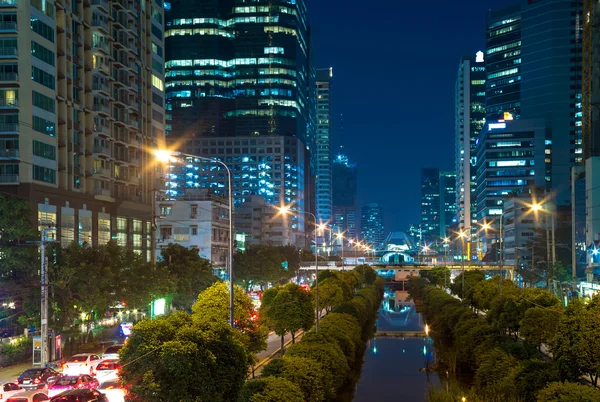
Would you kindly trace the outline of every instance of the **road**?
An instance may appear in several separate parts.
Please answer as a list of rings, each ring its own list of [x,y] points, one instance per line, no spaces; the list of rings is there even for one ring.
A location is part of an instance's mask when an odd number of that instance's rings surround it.
[[[257,354],[257,367],[255,374],[259,374],[262,369],[270,359],[277,356],[280,349],[281,343],[280,337],[273,333],[270,333],[267,342],[267,350]],[[0,384],[7,382],[14,382],[17,377],[25,370],[32,367],[31,363],[24,363],[22,364],[0,368]],[[285,336],[285,344],[291,343],[291,334]],[[300,340],[302,336],[301,332],[296,335],[296,341]]]

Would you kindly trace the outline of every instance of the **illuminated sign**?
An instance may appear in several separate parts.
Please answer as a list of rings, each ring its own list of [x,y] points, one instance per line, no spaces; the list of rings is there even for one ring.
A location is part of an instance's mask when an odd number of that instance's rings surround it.
[[[482,51],[478,51],[476,54],[476,60],[474,60],[478,63],[480,63],[484,62],[484,53]]]
[[[488,131],[490,131],[494,129],[505,129],[506,127],[506,123],[490,123],[488,126]]]
[[[514,119],[512,114],[509,112],[504,112],[504,120],[509,121]]]
[[[166,300],[163,298],[159,299],[158,299],[153,302],[153,316],[164,315],[166,310]]]

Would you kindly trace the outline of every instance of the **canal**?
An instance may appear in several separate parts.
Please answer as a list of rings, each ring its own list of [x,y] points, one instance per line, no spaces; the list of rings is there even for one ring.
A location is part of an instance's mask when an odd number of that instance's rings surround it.
[[[370,341],[365,354],[365,360],[355,394],[354,402],[370,402],[388,400],[408,402],[423,402],[430,386],[439,387],[440,379],[435,371],[425,370],[435,362],[435,354],[432,340],[428,338],[408,337],[404,338],[384,337],[375,337]],[[384,299],[380,308],[377,323],[377,331],[425,331],[425,326],[421,314],[417,313],[415,304],[408,300],[408,292],[401,290],[396,290],[386,287]]]

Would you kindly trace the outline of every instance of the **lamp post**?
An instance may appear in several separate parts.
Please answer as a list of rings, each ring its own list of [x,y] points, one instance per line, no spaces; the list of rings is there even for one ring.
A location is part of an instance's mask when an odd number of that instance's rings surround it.
[[[233,240],[234,236],[233,227],[233,207],[232,184],[232,177],[230,169],[225,163],[218,159],[214,158],[209,158],[201,156],[166,150],[157,150],[155,153],[156,158],[163,161],[168,161],[175,157],[180,156],[194,158],[210,162],[216,163],[224,167],[227,172],[228,178],[229,218],[229,258],[230,296],[230,318],[229,320],[232,328],[234,325],[234,282],[233,259]],[[153,236],[153,249],[156,249],[156,236]]]
[[[447,265],[447,254],[449,245],[449,241],[450,241],[448,237],[444,237],[443,239],[444,255],[445,262]]]
[[[290,207],[286,206],[272,206],[276,209],[283,215],[291,213],[302,213],[311,216],[314,220],[315,228],[314,232],[315,252],[315,268],[316,272],[315,289],[315,296],[316,318],[315,329],[318,333],[319,325],[319,318],[320,314],[319,303],[319,292],[318,288],[319,282],[318,252],[318,230],[325,230],[325,225],[317,223],[317,219],[316,215],[310,212],[306,211],[291,211]]]

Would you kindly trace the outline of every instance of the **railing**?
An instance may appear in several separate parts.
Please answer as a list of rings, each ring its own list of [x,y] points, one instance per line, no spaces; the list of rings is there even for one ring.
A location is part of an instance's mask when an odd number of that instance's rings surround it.
[[[17,31],[17,23],[15,22],[0,22],[0,31]]]
[[[0,99],[0,107],[4,107],[2,108],[9,107],[18,107],[19,105],[19,103],[17,99]]]
[[[109,112],[109,107],[105,105],[101,104],[94,104],[94,111],[99,112],[103,112],[107,114],[111,114]]]
[[[12,133],[19,132],[19,126],[18,124],[4,123],[0,123],[0,133]]]
[[[110,170],[105,168],[96,168],[95,170],[94,168],[93,174],[96,175],[110,176]]]
[[[109,88],[107,84],[99,82],[93,82],[92,89],[95,90],[100,90],[109,93]]]
[[[139,165],[139,159],[135,157],[131,157],[130,159],[129,157],[129,163],[136,165]]]
[[[108,1],[106,0],[91,0],[91,5],[94,6],[101,6],[108,10]]]
[[[102,20],[98,19],[93,19],[91,25],[94,27],[99,27],[104,29],[109,32],[109,28],[108,23]]]
[[[0,0],[0,7],[8,7],[17,6],[18,2],[18,0]]]
[[[99,145],[94,145],[93,148],[93,153],[97,153],[110,155],[110,149],[107,147]]]
[[[0,157],[5,158],[18,158],[19,156],[19,150],[17,149],[12,149],[8,150],[0,150]]]
[[[17,57],[18,53],[18,51],[16,47],[2,47],[4,48],[0,48],[0,57],[8,57],[10,58]]]
[[[18,73],[0,73],[0,81],[18,81]]]
[[[107,135],[110,135],[110,131],[109,127],[102,125],[95,124],[92,131],[98,133],[103,133]]]
[[[95,188],[91,191],[94,195],[111,196],[111,193],[110,189],[99,188]]]
[[[19,176],[17,175],[0,175],[0,183],[12,183],[19,182]]]

